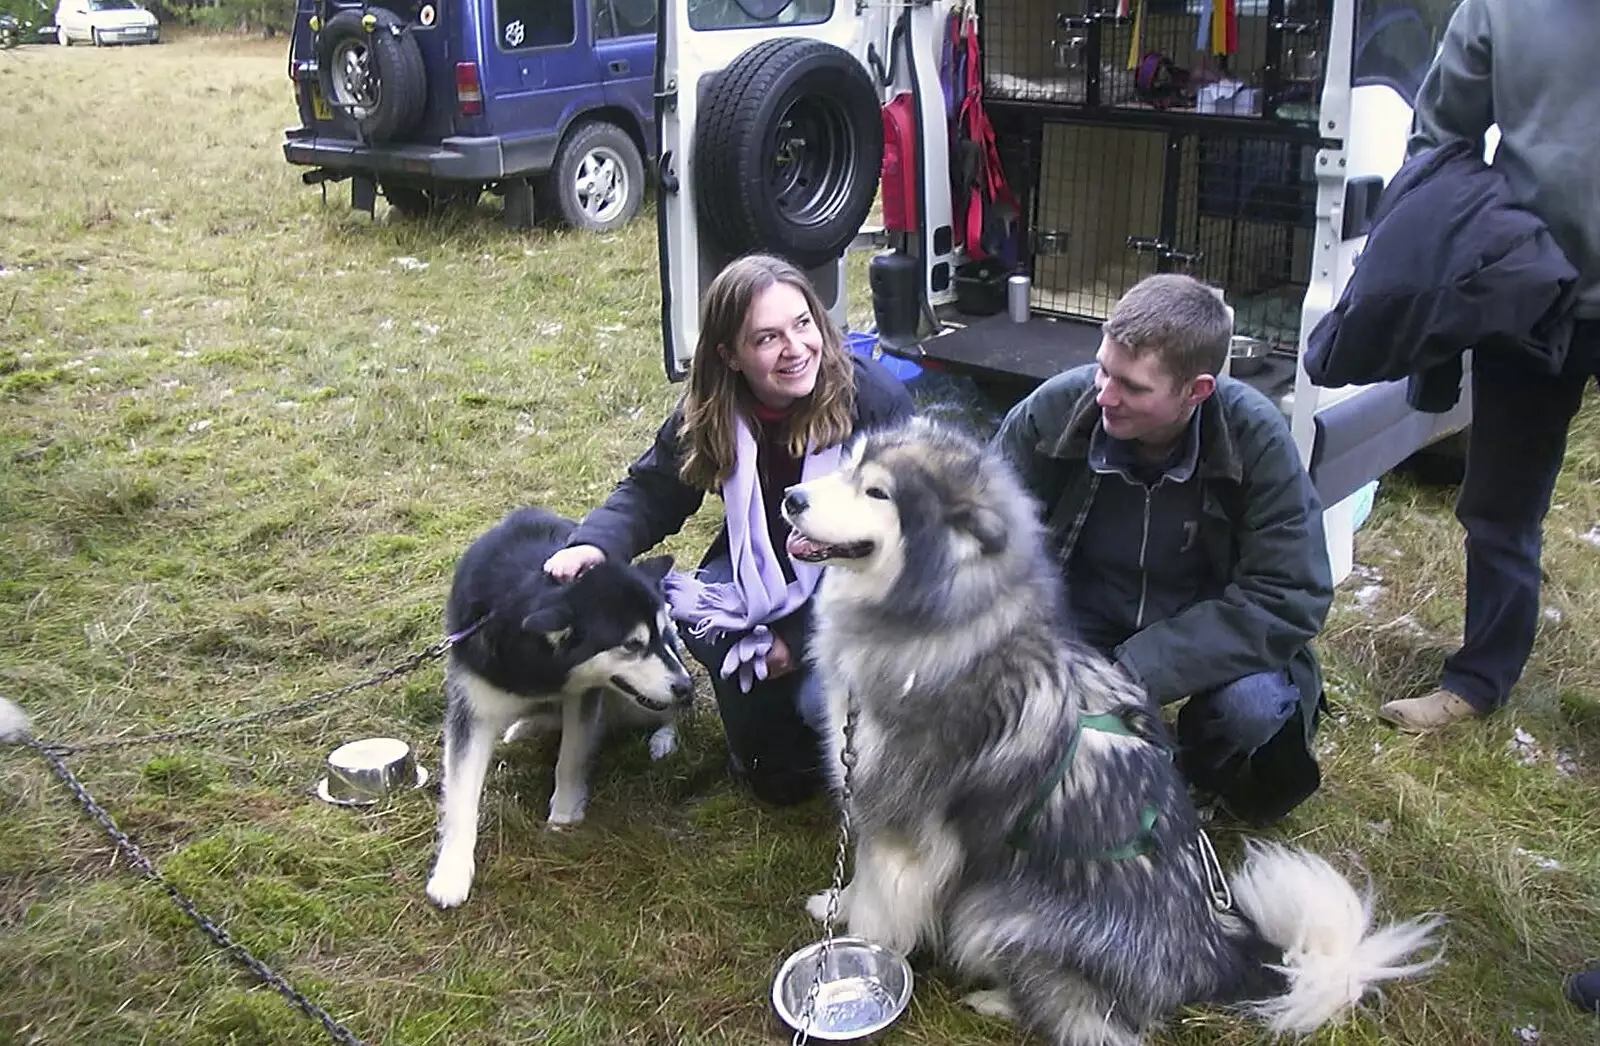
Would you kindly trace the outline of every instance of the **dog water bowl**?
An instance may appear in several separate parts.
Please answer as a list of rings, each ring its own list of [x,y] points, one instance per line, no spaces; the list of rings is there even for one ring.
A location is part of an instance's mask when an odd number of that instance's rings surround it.
[[[897,1019],[909,1004],[913,980],[911,966],[902,956],[860,937],[834,937],[829,945],[819,941],[798,950],[787,958],[774,978],[772,1002],[780,1018],[792,1029],[801,1030],[804,1002],[818,974],[818,955],[827,949],[820,973],[821,980],[807,1034],[810,1039],[833,1041],[860,1041],[886,1028]]]
[[[318,783],[315,790],[317,796],[326,802],[347,806],[365,806],[374,804],[392,792],[424,786],[428,778],[427,770],[416,763],[408,744],[396,738],[379,737],[360,740],[342,745],[329,754],[326,761],[326,775]]]
[[[1229,370],[1231,374],[1242,377],[1257,374],[1266,368],[1271,348],[1270,344],[1260,339],[1236,334],[1231,340],[1229,358]]]

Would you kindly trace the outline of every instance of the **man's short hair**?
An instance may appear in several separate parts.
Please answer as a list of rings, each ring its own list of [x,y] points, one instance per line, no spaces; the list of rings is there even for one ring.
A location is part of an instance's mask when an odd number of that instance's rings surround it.
[[[1219,374],[1226,362],[1234,327],[1229,313],[1218,291],[1192,277],[1174,273],[1159,273],[1140,280],[1121,297],[1102,326],[1103,334],[1138,358],[1156,352],[1166,373],[1179,385],[1204,374]]]

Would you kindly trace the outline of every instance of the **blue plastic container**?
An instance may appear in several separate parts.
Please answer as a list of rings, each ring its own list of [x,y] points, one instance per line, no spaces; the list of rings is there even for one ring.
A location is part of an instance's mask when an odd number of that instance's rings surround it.
[[[916,362],[885,352],[878,351],[878,338],[875,332],[865,331],[845,331],[846,348],[851,352],[864,358],[875,359],[902,383],[908,383],[924,373],[923,367]]]

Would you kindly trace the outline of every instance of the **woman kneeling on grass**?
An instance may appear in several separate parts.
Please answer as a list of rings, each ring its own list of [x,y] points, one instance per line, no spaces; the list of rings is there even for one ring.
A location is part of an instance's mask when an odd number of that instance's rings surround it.
[[[783,806],[808,798],[821,786],[820,701],[804,658],[811,625],[811,597],[821,570],[792,560],[785,549],[789,528],[778,510],[786,488],[837,468],[842,446],[856,432],[909,418],[914,408],[907,391],[881,364],[847,353],[841,336],[803,272],[779,258],[749,254],[719,272],[702,303],[701,327],[684,397],[604,503],[591,512],[543,569],[558,580],[569,580],[602,559],[630,560],[681,529],[711,491],[724,502],[724,522],[694,577],[674,572],[666,579],[669,602],[687,648],[710,674],[730,754],[730,771],[764,801]]]

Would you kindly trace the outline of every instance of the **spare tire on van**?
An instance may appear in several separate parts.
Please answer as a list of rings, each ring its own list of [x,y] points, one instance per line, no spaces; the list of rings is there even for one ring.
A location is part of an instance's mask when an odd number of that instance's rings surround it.
[[[700,101],[691,167],[700,226],[726,251],[736,254],[757,250],[777,253],[808,269],[828,264],[844,253],[867,217],[876,198],[884,145],[878,93],[867,71],[851,53],[824,41],[783,37],[759,43],[741,54],[711,81]]]
[[[335,112],[369,143],[382,143],[397,140],[416,126],[424,114],[427,97],[427,77],[420,48],[397,15],[380,7],[341,10],[320,27],[315,42],[319,87]]]

